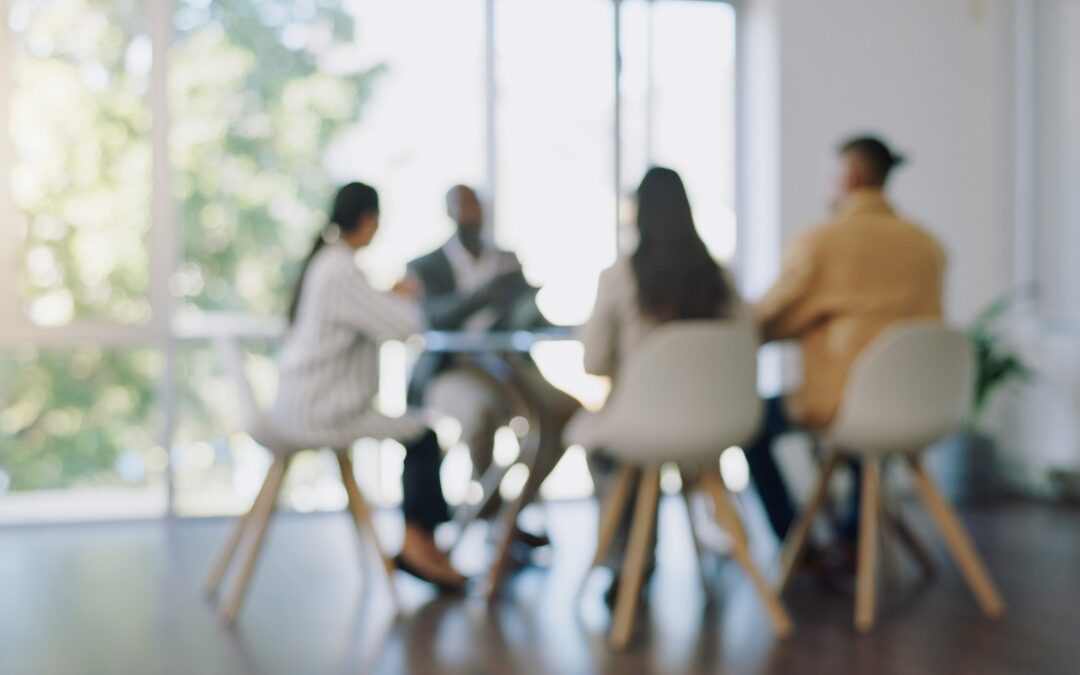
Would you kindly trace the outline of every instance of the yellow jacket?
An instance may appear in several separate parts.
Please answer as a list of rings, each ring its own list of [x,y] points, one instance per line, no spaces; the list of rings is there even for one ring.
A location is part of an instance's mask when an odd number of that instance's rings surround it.
[[[834,220],[798,234],[786,248],[780,279],[758,304],[754,311],[764,341],[794,339],[800,343],[804,372],[804,386],[787,399],[790,414],[799,424],[811,428],[827,428],[837,413],[847,373],[860,352],[891,324],[902,319],[941,318],[946,257],[941,247],[931,235],[896,214],[880,191],[864,190],[853,194],[838,207]]]

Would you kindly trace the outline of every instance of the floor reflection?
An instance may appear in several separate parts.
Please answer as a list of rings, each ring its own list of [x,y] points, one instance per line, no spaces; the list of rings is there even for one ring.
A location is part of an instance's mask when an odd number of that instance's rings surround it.
[[[228,526],[224,519],[0,530],[0,673],[211,673],[427,675],[431,673],[592,675],[645,672],[683,673],[998,672],[1067,672],[1080,658],[1074,627],[1080,619],[1080,512],[1016,503],[967,510],[964,514],[1009,602],[1009,613],[999,622],[985,621],[960,577],[937,550],[938,575],[921,579],[912,560],[899,559],[898,583],[882,585],[881,620],[872,634],[862,637],[853,632],[851,595],[825,588],[812,574],[796,578],[785,600],[797,627],[791,639],[777,643],[752,588],[736,565],[710,564],[715,601],[707,602],[689,541],[683,504],[672,499],[663,505],[659,560],[629,650],[614,654],[606,644],[610,615],[601,598],[609,575],[597,571],[581,589],[591,555],[596,516],[592,503],[558,504],[542,511],[555,543],[549,564],[518,571],[492,606],[479,596],[441,597],[421,582],[396,574],[404,610],[397,616],[377,568],[358,565],[356,533],[345,515],[283,516],[272,527],[238,625],[226,630],[199,589]],[[482,527],[468,536],[458,557],[481,577],[490,548]],[[398,513],[381,514],[380,526],[393,530]],[[772,559],[767,550],[759,558],[767,565]]]

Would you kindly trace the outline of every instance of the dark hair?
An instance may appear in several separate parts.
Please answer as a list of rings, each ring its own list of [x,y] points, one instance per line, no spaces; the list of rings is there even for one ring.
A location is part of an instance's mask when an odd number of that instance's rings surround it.
[[[838,147],[838,153],[855,153],[865,162],[870,172],[870,180],[879,187],[884,186],[892,170],[905,162],[905,158],[895,153],[878,137],[870,135],[849,138]]]
[[[337,227],[341,233],[354,231],[359,225],[362,215],[379,212],[379,200],[377,191],[371,186],[358,182],[354,182],[341,187],[334,200],[328,225]],[[325,229],[316,236],[310,251],[302,263],[300,272],[288,310],[288,317],[290,324],[295,321],[305,278],[312,259],[327,242]]]
[[[712,257],[696,230],[689,201],[681,177],[672,169],[653,167],[646,173],[637,191],[637,224],[640,240],[631,262],[637,284],[638,305],[644,314],[660,322],[679,320],[715,318],[725,315],[729,311],[733,293],[720,267]]]

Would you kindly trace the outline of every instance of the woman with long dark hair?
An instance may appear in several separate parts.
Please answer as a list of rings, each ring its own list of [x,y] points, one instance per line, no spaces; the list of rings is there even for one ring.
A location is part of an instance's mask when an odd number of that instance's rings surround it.
[[[686,191],[680,176],[670,168],[654,167],[646,173],[636,193],[637,205],[636,227],[639,244],[632,255],[621,258],[601,275],[594,311],[584,330],[585,366],[588,373],[616,378],[621,365],[653,329],[669,321],[737,319],[751,325],[750,313],[744,306],[728,273],[712,257],[697,231]]]
[[[279,387],[272,418],[280,433],[301,443],[338,449],[350,447],[358,438],[394,439],[407,447],[403,477],[403,508],[406,524],[404,545],[397,561],[401,569],[444,588],[458,588],[465,582],[434,544],[434,527],[448,518],[448,509],[442,492],[439,470],[442,454],[435,435],[417,415],[390,417],[377,410],[374,401],[378,383],[378,352],[381,341],[403,339],[423,329],[422,318],[412,290],[402,283],[391,294],[375,290],[355,263],[355,252],[371,243],[379,227],[379,201],[376,189],[361,183],[351,183],[340,189],[334,201],[329,225],[319,234],[303,264],[288,312],[290,327],[278,359]]]
[[[614,387],[618,387],[619,373],[630,356],[653,330],[666,323],[674,321],[730,319],[750,331],[754,330],[750,314],[738,294],[730,275],[712,257],[696,229],[687,193],[679,175],[671,169],[654,167],[646,173],[636,193],[638,246],[632,255],[621,258],[601,275],[594,311],[583,332],[585,370],[591,374],[610,377]],[[590,448],[589,464],[598,496],[606,492],[615,464],[600,448]],[[589,437],[585,428],[597,418],[586,413],[573,420],[571,435]],[[617,573],[606,597],[610,603],[616,594],[621,553],[613,553],[606,562]],[[622,552],[629,521],[623,523],[614,552]]]

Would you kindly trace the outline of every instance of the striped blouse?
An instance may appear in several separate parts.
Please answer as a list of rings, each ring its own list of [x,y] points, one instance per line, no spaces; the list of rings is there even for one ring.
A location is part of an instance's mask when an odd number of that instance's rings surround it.
[[[421,436],[425,426],[420,416],[389,417],[376,410],[380,343],[386,340],[403,339],[423,329],[423,321],[419,308],[403,298],[374,289],[355,263],[353,249],[342,241],[323,247],[312,259],[307,271],[296,317],[278,357],[279,389],[272,411],[273,424],[278,431],[297,444],[346,448],[359,438],[370,437],[407,442]]]

